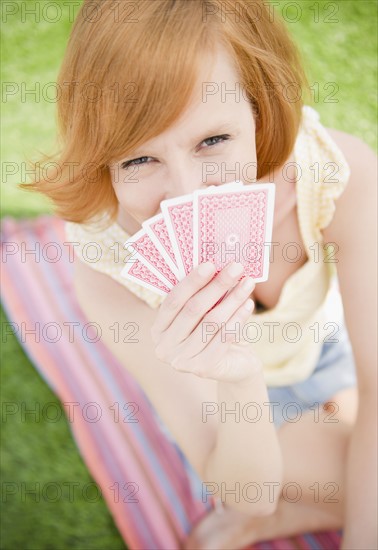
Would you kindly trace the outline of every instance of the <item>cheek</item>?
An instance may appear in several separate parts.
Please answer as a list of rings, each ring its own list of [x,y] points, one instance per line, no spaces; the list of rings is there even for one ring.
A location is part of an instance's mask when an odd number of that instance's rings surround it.
[[[245,145],[243,148],[242,156],[241,179],[247,184],[256,183],[257,179],[257,159],[256,150],[255,133],[254,128],[251,128],[248,138],[245,143]]]
[[[139,221],[143,221],[157,213],[159,209],[160,202],[164,199],[161,187],[150,185],[144,185],[140,182],[123,181],[117,183],[113,181],[113,187],[118,201],[122,209]]]
[[[246,184],[256,183],[257,173],[257,164],[255,142],[251,139],[247,139],[237,145],[232,152],[232,153],[225,164],[228,169],[228,174],[225,169],[225,175],[227,175],[229,182],[233,172],[237,176],[232,179],[237,179],[242,181]]]
[[[240,178],[245,184],[249,184],[256,183],[257,179],[257,163],[256,154],[254,150],[253,153],[246,154],[243,159],[241,163],[240,172]]]

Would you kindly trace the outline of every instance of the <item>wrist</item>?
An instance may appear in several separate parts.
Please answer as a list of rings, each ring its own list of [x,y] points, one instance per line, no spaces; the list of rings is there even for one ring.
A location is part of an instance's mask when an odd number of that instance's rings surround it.
[[[235,395],[235,397],[239,398],[244,394],[250,398],[262,389],[265,393],[267,390],[263,370],[261,367],[252,372],[245,378],[241,380],[233,381],[218,380],[218,395],[226,395],[230,396]]]

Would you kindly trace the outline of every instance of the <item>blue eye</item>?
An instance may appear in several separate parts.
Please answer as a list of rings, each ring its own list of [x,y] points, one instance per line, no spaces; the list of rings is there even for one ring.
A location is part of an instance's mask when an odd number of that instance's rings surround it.
[[[213,142],[208,145],[210,146],[215,145],[224,141],[227,141],[230,137],[230,135],[226,134],[224,135],[214,136],[206,139],[201,143],[205,143],[211,141]]]
[[[130,166],[135,165],[140,165],[145,164],[145,160],[151,159],[151,157],[143,156],[145,157],[141,157],[127,161],[126,161],[121,164],[121,168],[124,169],[125,169]]]
[[[144,156],[124,162],[120,165],[122,169],[126,169],[130,166],[135,166],[146,164],[149,159],[153,161],[153,157]],[[210,147],[226,141],[230,139],[230,135],[226,134],[223,135],[213,136],[206,139],[201,143],[207,143],[207,146]]]

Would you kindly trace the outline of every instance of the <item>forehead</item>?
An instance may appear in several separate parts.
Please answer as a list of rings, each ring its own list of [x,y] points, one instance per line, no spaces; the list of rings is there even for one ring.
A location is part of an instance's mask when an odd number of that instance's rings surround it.
[[[199,135],[204,131],[221,131],[226,133],[228,124],[231,132],[232,124],[236,125],[238,119],[243,115],[251,112],[249,103],[245,100],[241,91],[241,82],[238,72],[230,55],[224,49],[218,49],[215,54],[205,57],[193,92],[192,99],[186,109],[174,124],[163,133],[149,141],[151,145],[174,135],[176,139],[185,142],[190,138]]]
[[[201,104],[219,104],[232,103],[232,100],[237,101],[238,97],[237,88],[241,88],[241,79],[233,58],[224,47],[218,47],[213,52],[204,56],[203,63],[198,75],[198,78],[193,91],[193,99],[190,108]]]
[[[211,52],[207,52],[204,56],[192,94],[191,99],[186,108],[171,126],[151,139],[144,141],[127,156],[159,155],[170,151],[174,147],[192,147],[204,139],[217,134],[237,132],[254,124],[252,111],[250,102],[243,96],[241,79],[232,57],[223,47],[218,47]]]

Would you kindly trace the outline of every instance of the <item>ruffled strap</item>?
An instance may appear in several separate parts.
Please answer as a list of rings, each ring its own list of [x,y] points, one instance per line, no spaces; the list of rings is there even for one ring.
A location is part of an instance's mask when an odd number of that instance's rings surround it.
[[[301,174],[297,187],[298,203],[302,198],[302,210],[300,219],[306,239],[323,241],[321,230],[328,226],[332,219],[336,208],[335,202],[345,189],[350,177],[350,168],[342,152],[320,121],[319,113],[309,106],[304,106],[302,122],[295,149],[296,162],[301,166]]]

